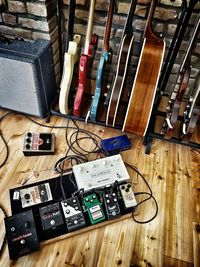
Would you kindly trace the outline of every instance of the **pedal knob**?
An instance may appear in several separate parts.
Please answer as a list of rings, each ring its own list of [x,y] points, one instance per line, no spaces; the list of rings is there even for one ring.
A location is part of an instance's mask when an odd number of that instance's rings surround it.
[[[28,144],[27,143],[25,147],[27,148],[25,149],[30,149],[30,145]]]
[[[27,135],[29,138],[32,137],[32,133],[30,132],[28,132]]]
[[[103,166],[106,166],[107,162],[106,160],[103,160]]]
[[[51,220],[50,223],[51,225],[55,225],[55,220]]]

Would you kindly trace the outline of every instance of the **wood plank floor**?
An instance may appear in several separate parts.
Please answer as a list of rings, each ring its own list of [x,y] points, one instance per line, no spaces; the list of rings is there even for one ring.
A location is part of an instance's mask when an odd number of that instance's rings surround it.
[[[9,260],[7,244],[0,259],[0,266],[16,266],[33,267],[37,266],[96,267],[110,267],[115,266],[130,267],[160,267],[164,266],[169,267],[173,266],[182,267],[200,266],[200,151],[195,149],[158,140],[154,141],[150,155],[145,155],[145,148],[142,143],[142,139],[133,135],[129,135],[132,142],[132,149],[122,153],[124,161],[136,166],[145,177],[151,187],[159,206],[158,215],[153,221],[146,224],[138,224],[129,218],[71,237],[46,245],[42,245],[40,251],[24,256],[13,262]],[[10,216],[9,188],[17,187],[25,183],[29,183],[55,176],[53,168],[55,163],[67,150],[65,139],[65,130],[44,128],[33,123],[25,117],[17,115],[10,115],[0,123],[0,129],[9,147],[9,157],[4,167],[0,169],[0,202]],[[55,155],[35,157],[24,157],[22,151],[23,138],[26,131],[39,132],[54,132],[56,136],[56,151]],[[103,138],[120,135],[120,131],[90,124],[84,124],[79,122],[78,125],[99,135]],[[155,204],[150,201],[137,209],[137,220],[146,220],[155,214]],[[146,184],[129,169],[134,185],[134,191],[147,190]],[[49,125],[67,125],[67,118],[52,117]],[[2,243],[4,232],[3,212],[0,212],[0,243]],[[0,164],[5,157],[6,151],[1,139],[0,142]],[[33,118],[39,122],[44,123],[44,120]],[[87,147],[93,146],[88,142]],[[1,116],[4,111],[0,111]]]

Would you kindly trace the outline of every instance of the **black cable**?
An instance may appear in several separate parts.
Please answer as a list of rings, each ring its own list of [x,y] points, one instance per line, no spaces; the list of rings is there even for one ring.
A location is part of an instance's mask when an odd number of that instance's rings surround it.
[[[151,199],[155,202],[156,208],[155,214],[148,220],[144,221],[140,221],[135,218],[134,211],[132,213],[132,217],[134,221],[140,224],[143,224],[151,222],[157,215],[158,213],[158,204],[153,194],[152,190],[144,176],[142,175],[136,167],[125,162],[125,164],[137,173],[137,176],[140,176],[143,180],[147,186],[150,192],[134,192],[135,196],[138,195],[148,195],[148,197],[142,200],[138,203],[137,204],[136,208],[140,206],[143,203]]]
[[[69,119],[73,122],[74,126],[69,126],[69,120],[67,121],[67,125],[65,126],[55,126],[43,124],[36,121],[27,115],[17,112],[9,112],[5,114],[0,118],[0,122],[4,120],[7,116],[14,114],[22,116],[26,118],[35,124],[39,126],[51,129],[66,129],[66,136],[68,132],[68,130],[74,130],[74,133],[72,133],[72,136],[75,136],[75,139],[72,143],[71,137],[69,141],[66,137],[67,144],[69,148],[66,153],[65,157],[64,157],[58,160],[55,166],[56,170],[56,166],[61,163],[60,162],[65,160],[65,158],[71,160],[71,162],[74,161],[78,163],[89,161],[85,158],[88,156],[92,153],[102,153],[102,151],[98,144],[97,140],[95,140],[95,137],[101,140],[101,138],[96,134],[87,130],[79,128],[79,127],[75,121],[70,117]],[[88,135],[85,139],[91,138],[91,140],[96,144],[95,148],[91,151],[87,151],[83,149],[78,142],[83,139],[84,141],[84,137],[78,137],[78,133],[83,133],[87,135]],[[0,136],[2,139],[6,148],[6,156],[2,163],[0,164],[0,168],[5,164],[8,158],[9,154],[9,149],[1,131],[0,132]],[[82,153],[75,148],[74,144],[78,145],[79,148],[82,149]],[[68,154],[70,150],[76,155],[70,156]],[[83,154],[86,153],[87,152],[87,154]]]
[[[2,245],[0,249],[0,258],[1,256],[3,251],[6,243],[6,233],[5,233]],[[1,209],[3,213],[5,218],[8,217],[8,216],[3,206],[0,204],[0,209]]]

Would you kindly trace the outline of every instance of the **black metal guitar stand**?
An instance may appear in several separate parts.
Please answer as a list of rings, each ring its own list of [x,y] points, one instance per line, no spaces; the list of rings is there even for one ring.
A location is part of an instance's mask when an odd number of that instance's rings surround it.
[[[167,138],[162,134],[155,132],[155,127],[157,115],[158,116],[165,118],[166,114],[167,113],[158,110],[158,108],[160,101],[160,97],[155,103],[153,109],[150,120],[149,125],[143,140],[143,144],[146,146],[145,152],[146,154],[150,154],[152,143],[154,138],[170,142],[187,146],[198,149],[200,149],[200,144],[193,142],[185,142],[185,141],[180,139],[180,138],[175,137]],[[179,121],[183,121],[183,117],[179,115],[178,119]]]

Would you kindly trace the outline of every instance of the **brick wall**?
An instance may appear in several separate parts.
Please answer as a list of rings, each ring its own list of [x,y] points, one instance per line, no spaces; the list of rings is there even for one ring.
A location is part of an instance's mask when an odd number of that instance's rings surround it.
[[[5,3],[7,4],[0,8],[0,33],[5,34],[8,36],[17,37],[32,40],[40,38],[51,40],[52,44],[57,82],[59,83],[60,77],[59,58],[58,30],[56,12],[56,0],[33,0],[35,1],[19,0],[1,0],[0,4]],[[176,0],[174,3],[169,0],[159,0],[154,15],[153,26],[156,33],[163,34],[167,46],[166,55],[171,41],[173,37],[180,14],[181,0]],[[123,30],[130,4],[130,0],[116,0],[116,6],[111,33],[110,44],[113,51],[113,56],[112,60],[111,73],[115,66],[120,40]],[[135,39],[133,54],[131,61],[132,72],[135,71],[141,47],[143,34],[148,14],[150,0],[138,0],[135,15],[133,20],[133,24]],[[102,47],[108,7],[109,0],[96,0],[94,23],[94,30],[99,36],[98,46],[93,66],[93,70],[91,76],[94,80],[96,77],[96,71]],[[192,16],[179,53],[168,84],[167,91],[171,91],[175,85],[179,68],[188,42],[191,36],[193,27],[197,18],[200,8],[198,3]],[[89,4],[90,0],[76,0],[76,15],[74,28],[74,32],[82,35],[82,49],[84,45],[84,40],[87,24]],[[200,35],[197,44],[193,52],[192,59],[192,70],[189,87],[192,88],[200,68]],[[65,29],[67,25],[68,7],[69,0],[63,0],[62,5],[62,10],[63,28],[62,39],[65,40]],[[110,79],[113,77],[110,74]]]

